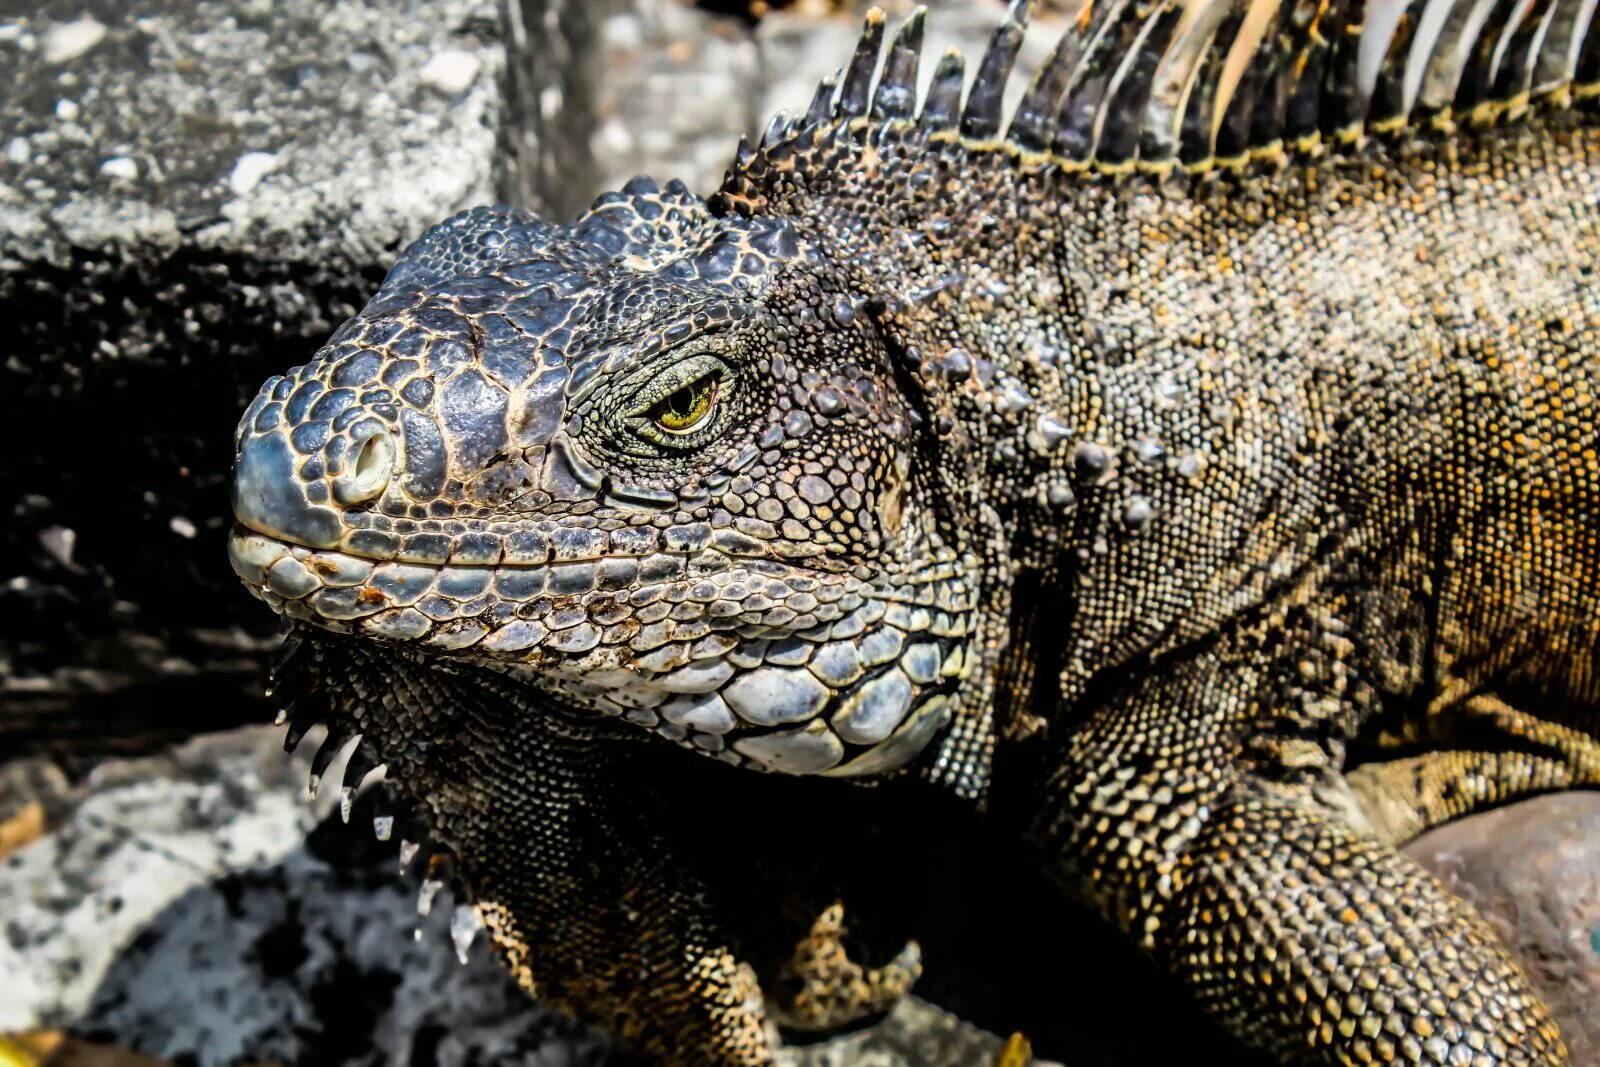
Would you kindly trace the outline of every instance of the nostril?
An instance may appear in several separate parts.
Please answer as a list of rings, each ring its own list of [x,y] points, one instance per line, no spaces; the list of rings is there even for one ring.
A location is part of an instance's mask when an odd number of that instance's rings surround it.
[[[386,432],[380,431],[365,439],[359,446],[348,468],[335,479],[333,485],[334,496],[341,504],[355,505],[367,502],[381,494],[388,484],[392,474],[395,452],[393,436]]]

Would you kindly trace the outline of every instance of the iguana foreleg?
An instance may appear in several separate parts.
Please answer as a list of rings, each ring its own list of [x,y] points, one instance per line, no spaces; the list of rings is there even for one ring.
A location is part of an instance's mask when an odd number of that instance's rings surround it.
[[[1359,836],[1313,809],[1243,787],[1212,815],[1176,870],[1174,900],[1154,946],[1156,956],[1192,990],[1198,1002],[1235,1035],[1289,1063],[1567,1064],[1556,1026],[1523,975],[1473,909],[1395,849]]]
[[[1565,1064],[1568,1059],[1547,1010],[1479,915],[1393,847],[1363,832],[1356,811],[1347,822],[1326,793],[1339,788],[1341,710],[1325,707],[1318,722],[1297,720],[1295,708],[1276,702],[1291,678],[1302,684],[1300,646],[1267,619],[1214,647],[1136,672],[1062,740],[1063,757],[1047,788],[1055,810],[1034,825],[1034,838],[1056,858],[1060,879],[1190,988],[1202,1007],[1236,1037],[1289,1063]]]
[[[1439,747],[1418,754],[1360,764],[1345,774],[1367,830],[1385,842],[1397,845],[1435,826],[1482,809],[1552,790],[1600,786],[1600,741],[1573,728],[1519,711],[1492,694],[1475,694],[1429,714]]]

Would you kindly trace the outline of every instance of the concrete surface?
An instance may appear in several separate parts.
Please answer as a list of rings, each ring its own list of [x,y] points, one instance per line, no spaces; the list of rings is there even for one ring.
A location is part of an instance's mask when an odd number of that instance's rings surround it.
[[[262,378],[306,358],[370,295],[395,253],[430,224],[506,190],[537,198],[536,135],[503,137],[533,94],[546,103],[546,133],[565,123],[565,97],[543,91],[533,74],[510,86],[507,65],[536,72],[553,33],[524,34],[509,47],[497,0],[200,0],[54,0],[40,5],[0,5],[0,62],[8,87],[0,99],[0,316],[9,330],[0,375],[0,504],[8,518],[0,537],[0,736],[23,748],[38,740],[32,721],[109,692],[133,692],[151,716],[175,704],[215,703],[215,716],[238,716],[276,624],[238,587],[222,552],[233,424]],[[6,731],[15,708],[24,726]],[[515,11],[547,6],[526,0]]]

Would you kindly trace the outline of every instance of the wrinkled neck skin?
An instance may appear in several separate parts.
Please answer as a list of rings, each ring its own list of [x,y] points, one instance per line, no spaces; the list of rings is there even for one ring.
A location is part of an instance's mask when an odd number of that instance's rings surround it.
[[[1096,332],[1080,312],[1096,281],[1066,268],[1077,235],[1068,221],[1027,205],[1050,203],[1052,178],[1000,151],[968,156],[948,141],[946,153],[906,147],[915,180],[896,172],[905,166],[891,137],[874,147],[836,140],[835,184],[810,187],[800,204],[772,206],[812,221],[828,259],[845,267],[883,337],[898,380],[919,423],[927,490],[942,533],[972,557],[979,590],[974,628],[977,663],[961,694],[958,726],[934,758],[934,780],[940,761],[972,765],[967,780],[987,790],[995,735],[1019,736],[1019,724],[1054,714],[1058,695],[1053,679],[1033,677],[1041,646],[1051,646],[1044,662],[1059,663],[1073,615],[1068,572],[1111,502],[1096,496],[1074,469],[1075,448],[1096,435],[1100,403],[1077,360]]]

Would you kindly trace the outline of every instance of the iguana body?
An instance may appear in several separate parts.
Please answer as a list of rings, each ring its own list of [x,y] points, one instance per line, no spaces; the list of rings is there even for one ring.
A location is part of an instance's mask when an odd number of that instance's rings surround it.
[[[1480,919],[1391,846],[1440,820],[1538,790],[1600,784],[1600,364],[1598,32],[1590,2],[1433,2],[1398,8],[1108,4],[1085,9],[1001,136],[999,100],[1021,33],[1022,3],[1001,27],[965,101],[959,62],[947,56],[916,110],[920,13],[883,49],[876,14],[849,69],[801,120],[777,122],[710,201],[638,181],[562,229],[515,211],[475,210],[436,228],[405,255],[373,302],[310,363],[266,384],[241,426],[232,553],[242,578],[298,626],[278,682],[296,726],[326,718],[338,744],[359,731],[355,778],[381,759],[450,855],[508,962],[528,988],[675,1063],[766,1064],[771,1020],[826,1027],[883,1007],[916,978],[916,956],[896,955],[918,865],[938,844],[939,791],[982,805],[994,828],[1029,840],[1062,888],[1127,932],[1238,1037],[1288,1062],[1565,1063],[1550,1017]]]

